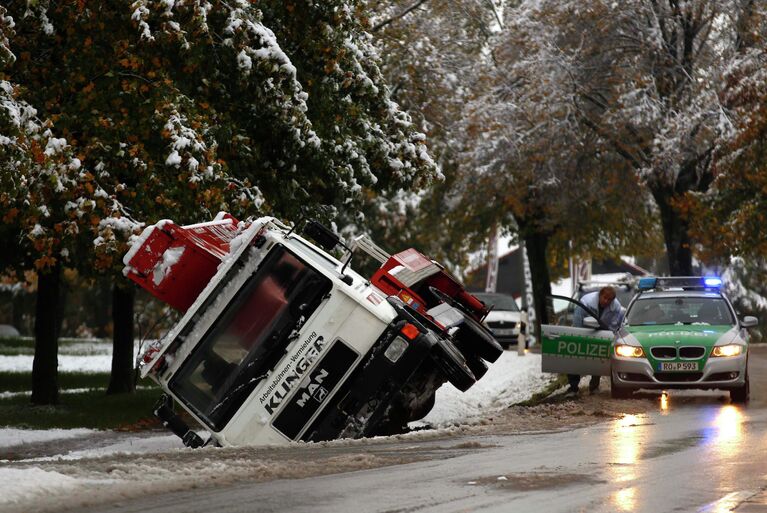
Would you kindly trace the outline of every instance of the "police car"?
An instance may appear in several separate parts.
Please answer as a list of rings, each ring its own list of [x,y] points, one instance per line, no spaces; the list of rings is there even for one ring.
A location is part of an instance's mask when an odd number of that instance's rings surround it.
[[[660,389],[687,388],[728,390],[733,402],[748,402],[750,390],[747,367],[748,351],[748,329],[759,324],[755,317],[738,318],[731,304],[721,290],[722,280],[715,277],[650,277],[640,279],[637,294],[628,306],[624,326],[615,334],[597,322],[596,314],[580,303],[574,302],[591,314],[582,327],[543,325],[543,371],[610,376],[612,396],[618,398],[630,397],[636,389]],[[573,301],[568,298],[558,297],[555,299]]]

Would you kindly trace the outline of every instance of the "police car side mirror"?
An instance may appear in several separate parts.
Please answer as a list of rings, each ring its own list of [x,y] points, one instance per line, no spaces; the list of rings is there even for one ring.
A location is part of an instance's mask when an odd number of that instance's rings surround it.
[[[744,328],[751,328],[757,326],[759,321],[756,317],[752,316],[745,316],[741,321],[741,326]]]
[[[600,329],[600,325],[598,320],[591,316],[588,316],[584,318],[583,323],[584,327],[585,327],[593,329]]]

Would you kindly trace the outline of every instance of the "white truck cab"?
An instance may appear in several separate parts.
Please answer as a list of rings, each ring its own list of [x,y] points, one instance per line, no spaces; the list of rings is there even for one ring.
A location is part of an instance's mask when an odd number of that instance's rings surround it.
[[[435,391],[446,379],[463,390],[471,386],[485,367],[479,357],[492,361],[500,355],[500,346],[457,307],[440,303],[431,316],[419,312],[397,296],[388,295],[334,257],[274,218],[266,217],[251,222],[229,241],[229,250],[212,277],[176,325],[141,357],[141,375],[157,382],[167,393],[154,412],[190,446],[202,446],[202,441],[171,409],[172,400],[183,406],[198,423],[211,433],[209,442],[224,446],[249,444],[262,445],[371,435],[399,430],[407,422],[425,416],[433,404]],[[137,269],[130,264],[140,252],[136,245],[125,258],[129,278]],[[137,245],[149,247],[150,233],[145,232]],[[161,251],[167,267],[170,248]]]

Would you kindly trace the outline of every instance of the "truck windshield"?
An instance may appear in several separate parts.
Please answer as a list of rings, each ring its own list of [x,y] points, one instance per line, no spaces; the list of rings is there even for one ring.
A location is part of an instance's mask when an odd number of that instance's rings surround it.
[[[725,301],[721,298],[701,297],[666,297],[662,298],[655,298],[637,299],[627,314],[627,325],[658,325],[683,324],[731,325],[734,321],[731,311]]]
[[[220,430],[231,418],[251,392],[283,355],[291,335],[316,309],[331,286],[331,282],[281,245],[277,245],[269,253],[253,276],[243,285],[169,383],[170,389],[185,402],[214,430]]]

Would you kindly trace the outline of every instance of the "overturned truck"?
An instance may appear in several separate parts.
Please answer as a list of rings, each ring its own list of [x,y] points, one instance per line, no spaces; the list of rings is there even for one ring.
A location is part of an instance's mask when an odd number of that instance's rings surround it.
[[[154,412],[188,446],[215,445],[274,444],[396,433],[404,429],[408,422],[422,418],[433,408],[436,389],[446,381],[462,391],[469,389],[503,350],[481,322],[490,309],[462,287],[442,266],[412,248],[390,256],[364,235],[346,245],[331,231],[315,221],[305,222],[301,233],[270,216],[243,222],[221,212],[214,221],[182,227],[165,220],[147,228],[124,257],[124,275],[184,314],[162,339],[149,346],[139,357],[140,375],[156,381],[165,391]],[[364,278],[348,266],[355,251],[363,251],[382,264],[371,278]],[[173,410],[174,400],[211,434],[206,442]],[[329,253],[345,249],[340,261]]]

